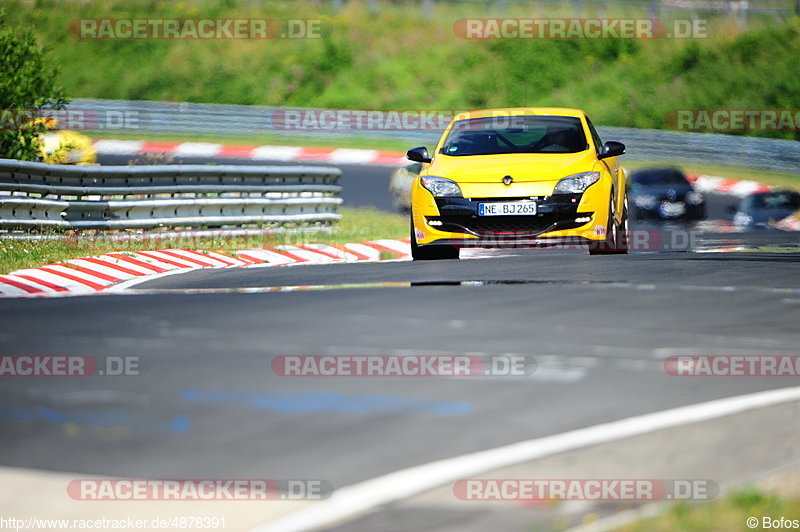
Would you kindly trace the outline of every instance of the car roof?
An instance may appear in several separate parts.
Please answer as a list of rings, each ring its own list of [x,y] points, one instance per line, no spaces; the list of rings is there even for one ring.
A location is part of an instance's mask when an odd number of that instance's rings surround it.
[[[454,120],[459,120],[479,118],[484,118],[496,116],[515,115],[543,115],[562,116],[580,118],[585,116],[584,111],[576,109],[552,107],[517,107],[513,108],[502,108],[484,109],[461,112],[454,117]]]

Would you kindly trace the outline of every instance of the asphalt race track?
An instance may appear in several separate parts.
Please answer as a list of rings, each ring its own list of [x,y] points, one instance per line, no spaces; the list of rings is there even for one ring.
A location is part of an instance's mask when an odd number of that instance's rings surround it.
[[[547,253],[458,262],[362,264],[218,271],[219,282],[189,282],[189,278],[216,277],[206,272],[173,276],[139,286],[241,286],[247,283],[227,277],[250,277],[250,284],[269,286],[317,283],[392,281],[516,280],[531,284],[370,288],[295,293],[113,296],[3,301],[3,354],[35,353],[140,356],[147,371],[141,378],[93,378],[79,382],[21,380],[4,385],[2,405],[53,407],[79,421],[84,414],[123,409],[138,435],[129,444],[156,451],[147,457],[128,453],[123,445],[97,453],[100,442],[88,426],[76,437],[64,441],[57,426],[41,425],[34,434],[5,431],[4,462],[35,467],[127,475],[220,475],[246,472],[275,475],[320,476],[340,485],[423,461],[689,402],[789,384],[780,380],[681,380],[664,375],[661,359],[672,350],[719,354],[754,352],[792,354],[797,345],[798,255],[732,254],[590,258],[582,253]],[[556,355],[565,358],[564,375],[542,380],[513,380],[291,379],[270,374],[270,358],[288,354],[391,354],[403,350],[415,352]],[[304,413],[302,393],[338,393],[353,402],[352,410],[308,404]],[[392,412],[370,407],[370,396],[392,394],[410,400]],[[220,390],[233,395],[225,400],[187,400],[182,391]],[[260,408],[236,393],[277,394],[274,408]],[[166,428],[175,418],[186,417],[188,427],[179,434]],[[185,453],[185,438],[194,441],[192,454]],[[55,442],[65,454],[50,453]],[[547,403],[547,415],[536,408]]]
[[[0,354],[137,356],[143,369],[141,376],[7,379],[0,390],[0,429],[3,440],[2,465],[91,474],[165,478],[322,478],[338,488],[415,465],[524,440],[693,403],[797,384],[793,378],[678,378],[664,372],[664,359],[672,355],[796,354],[800,339],[800,252],[743,251],[696,253],[737,246],[796,247],[797,234],[773,232],[727,233],[691,228],[701,233],[694,249],[590,257],[584,250],[507,250],[486,252],[461,261],[364,263],[197,271],[164,277],[132,287],[129,294],[40,299],[11,299],[0,301]],[[270,362],[279,355],[391,355],[395,354],[525,355],[536,359],[536,371],[526,377],[422,378],[278,377]],[[352,191],[376,170],[362,167],[342,178],[349,205],[365,204]],[[379,207],[387,206],[384,172],[381,168],[374,188],[361,191]],[[712,216],[720,217],[731,198],[714,198]],[[268,292],[269,287],[310,287],[320,289]]]

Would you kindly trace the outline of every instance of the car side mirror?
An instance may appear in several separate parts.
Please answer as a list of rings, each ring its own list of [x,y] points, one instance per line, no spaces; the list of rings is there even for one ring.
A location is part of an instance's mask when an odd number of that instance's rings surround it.
[[[625,154],[626,148],[624,144],[619,142],[613,141],[608,141],[604,143],[604,144],[599,155],[598,154],[598,159],[602,159],[606,158],[619,156]]]
[[[432,159],[430,157],[427,149],[424,145],[410,149],[406,155],[408,159],[415,162],[424,163],[430,163]]]

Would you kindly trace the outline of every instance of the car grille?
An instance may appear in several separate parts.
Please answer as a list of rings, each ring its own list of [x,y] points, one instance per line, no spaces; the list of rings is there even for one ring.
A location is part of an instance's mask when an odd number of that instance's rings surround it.
[[[506,216],[484,217],[462,216],[430,217],[429,220],[440,220],[443,224],[436,229],[452,232],[466,232],[478,235],[503,234],[534,235],[550,230],[575,228],[585,224],[585,222],[579,223],[574,222],[575,215],[566,221],[563,215],[550,215],[522,216]]]
[[[435,198],[441,216],[428,218],[428,222],[441,222],[441,224],[434,223],[433,226],[440,230],[457,233],[470,233],[478,236],[503,234],[535,236],[544,232],[559,229],[569,229],[583,226],[586,222],[575,223],[576,218],[589,216],[593,213],[578,213],[577,209],[580,198],[580,194],[574,195],[560,195],[531,198],[524,197],[516,198]],[[539,207],[539,214],[532,216],[498,216],[482,217],[477,215],[478,205],[483,202],[512,201],[526,200],[535,199]]]

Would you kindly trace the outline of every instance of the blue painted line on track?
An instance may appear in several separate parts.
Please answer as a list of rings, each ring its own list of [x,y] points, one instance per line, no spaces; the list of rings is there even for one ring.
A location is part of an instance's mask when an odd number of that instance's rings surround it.
[[[196,404],[212,404],[250,407],[279,413],[292,414],[340,413],[347,414],[410,413],[427,413],[446,416],[467,414],[473,409],[469,402],[446,402],[394,394],[346,394],[331,392],[319,392],[273,391],[269,392],[183,389],[180,394],[183,401]]]

